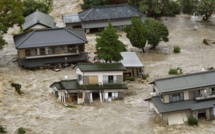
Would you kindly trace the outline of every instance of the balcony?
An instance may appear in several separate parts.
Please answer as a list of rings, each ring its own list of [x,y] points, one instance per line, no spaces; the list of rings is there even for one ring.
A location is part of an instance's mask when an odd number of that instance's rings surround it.
[[[215,92],[207,93],[208,92],[204,92],[202,93],[197,95],[197,97],[195,97],[195,100],[198,101],[211,99],[215,99]]]
[[[26,59],[32,59],[43,58],[54,57],[67,56],[75,55],[79,55],[79,53],[64,53],[60,54],[52,54],[42,55],[28,56],[30,55],[26,56]]]
[[[117,80],[103,80],[103,84],[118,84]]]

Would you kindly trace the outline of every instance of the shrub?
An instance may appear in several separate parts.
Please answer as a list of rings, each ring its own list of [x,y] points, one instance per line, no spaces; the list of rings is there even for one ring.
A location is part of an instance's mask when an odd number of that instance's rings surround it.
[[[6,132],[5,128],[1,125],[0,126],[0,134],[5,133],[6,133]]]
[[[134,81],[136,79],[133,77],[126,77],[125,80]]]
[[[25,134],[26,132],[27,131],[23,128],[21,127],[19,128],[18,129],[18,134]]]
[[[191,125],[198,125],[198,120],[197,119],[193,117],[189,117],[188,120],[188,124]]]
[[[168,73],[171,74],[176,74],[174,75],[182,74],[183,73],[181,68],[171,68]]]
[[[143,74],[142,77],[145,81],[149,76],[149,74]]]
[[[15,88],[15,90],[20,96],[22,94],[21,87],[21,85],[16,83],[11,83],[11,86]]]
[[[173,68],[169,70],[169,74],[178,74],[178,70]]]
[[[176,53],[180,53],[181,49],[179,46],[174,46],[174,48],[173,52]]]

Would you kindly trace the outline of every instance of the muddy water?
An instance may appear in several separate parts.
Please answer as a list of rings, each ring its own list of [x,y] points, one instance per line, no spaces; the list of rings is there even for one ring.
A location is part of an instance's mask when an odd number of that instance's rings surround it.
[[[215,132],[214,126],[215,121],[208,122],[201,118],[198,127],[190,127],[186,125],[180,125],[166,126],[160,125],[159,120],[155,112],[150,110],[147,102],[144,102],[143,99],[149,97],[149,94],[152,90],[149,84],[142,83],[138,80],[134,83],[128,83],[129,91],[129,95],[122,101],[115,101],[111,103],[102,103],[96,102],[91,105],[83,106],[77,106],[77,108],[68,108],[57,102],[49,87],[52,82],[64,79],[67,75],[69,80],[75,78],[75,71],[70,67],[64,69],[59,72],[55,72],[51,70],[26,70],[19,68],[13,60],[16,56],[16,51],[11,34],[19,30],[15,27],[8,32],[10,33],[4,36],[8,43],[0,52],[0,124],[6,126],[8,133],[15,133],[17,128],[22,127],[27,128],[28,133],[33,134],[69,134],[74,133],[81,134],[85,133],[92,134],[143,134],[177,134],[181,133],[186,134],[193,134],[200,133],[207,134]],[[161,42],[154,52],[154,50],[149,50],[144,54],[140,50],[133,48],[124,33],[120,33],[120,40],[123,41],[129,51],[135,51],[145,66],[145,72],[150,74],[149,82],[155,78],[164,77],[168,76],[168,69],[174,67],[181,67],[184,73],[197,72],[204,68],[215,67],[213,60],[215,45],[206,46],[202,42],[203,38],[214,39],[215,35],[215,28],[213,23],[209,22],[205,23],[201,22],[199,18],[185,15],[180,15],[173,18],[162,18],[162,20],[168,27],[170,34],[170,41],[166,43]],[[82,2],[78,0],[62,0],[60,1],[54,0],[54,11],[50,14],[54,16],[58,26],[63,26],[61,15],[69,13],[76,13],[81,10],[78,4]],[[95,35],[87,34],[88,43],[85,48],[93,58],[95,50]],[[23,95],[18,95],[10,85],[13,81],[22,84]],[[172,51],[175,45],[179,45],[182,49],[180,54],[174,54]]]

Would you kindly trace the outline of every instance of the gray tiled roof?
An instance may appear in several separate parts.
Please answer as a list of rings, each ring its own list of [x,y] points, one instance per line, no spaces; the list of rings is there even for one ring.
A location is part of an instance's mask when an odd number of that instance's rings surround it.
[[[190,74],[177,76],[173,77],[157,79],[153,82],[152,83],[156,84],[160,91],[161,92],[167,92],[183,90],[188,89],[197,88],[202,87],[215,85],[215,71],[206,71],[197,73]]]
[[[79,85],[79,84],[76,79],[72,79],[74,80],[63,80],[58,82],[54,82],[51,86],[50,84],[50,87],[55,87],[59,90],[82,90],[84,89],[89,90],[93,90],[108,89],[127,89],[127,86],[124,84],[107,84],[102,86],[102,87],[99,85],[98,84],[88,85],[82,86],[84,85]]]
[[[215,103],[215,99],[200,101],[190,100],[181,101],[169,103],[163,103],[160,98],[159,96],[154,96],[156,97],[151,97],[152,101],[157,109],[160,113],[170,112],[184,110],[188,109],[192,110],[196,110],[208,108],[212,108],[213,107]]]
[[[48,14],[43,13],[37,10],[35,12],[31,14],[26,17],[25,18],[25,23],[23,25],[23,30],[25,30],[37,24],[40,24],[50,28],[54,28],[55,26],[54,19],[53,17],[48,15]]]
[[[81,21],[78,14],[72,14],[68,15],[64,15],[63,17],[64,23],[76,23],[81,22]]]
[[[14,37],[14,41],[16,46],[16,48],[35,48],[40,47],[53,46],[77,44],[85,44],[87,41],[85,34],[82,30],[78,30],[66,28],[51,28],[53,29],[37,30],[31,32],[25,33],[19,35],[15,35]]]
[[[123,58],[123,60],[121,60],[121,63],[126,67],[143,67],[143,65],[140,61],[135,52],[122,52],[120,53]]]
[[[127,4],[117,4],[115,5],[97,6],[91,8],[87,10],[83,11],[79,13],[79,16],[82,21],[102,20],[115,19],[124,18],[128,18],[137,16],[142,17],[143,15],[137,8],[131,5]]]
[[[103,71],[124,71],[127,69],[120,63],[78,63],[78,65],[77,65],[79,69],[83,72],[88,72]]]

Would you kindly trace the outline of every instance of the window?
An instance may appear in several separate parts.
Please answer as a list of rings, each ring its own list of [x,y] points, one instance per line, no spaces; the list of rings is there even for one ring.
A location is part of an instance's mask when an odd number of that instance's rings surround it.
[[[178,93],[176,93],[169,95],[169,102],[172,102],[184,100],[184,93],[182,92]]]
[[[45,55],[45,48],[40,48],[39,51],[40,51],[40,55]]]
[[[78,75],[78,80],[82,80],[82,75]]]

